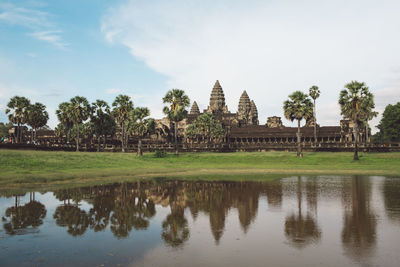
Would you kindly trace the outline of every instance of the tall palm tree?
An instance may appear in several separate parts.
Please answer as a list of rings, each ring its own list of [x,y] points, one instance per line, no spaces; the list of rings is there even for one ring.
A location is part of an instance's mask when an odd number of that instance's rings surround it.
[[[60,122],[65,130],[66,131],[67,143],[69,143],[70,139],[71,130],[73,126],[73,122],[71,118],[70,117],[70,113],[69,111],[71,107],[71,103],[67,102],[64,102],[60,103],[56,112],[57,117]]]
[[[302,119],[308,119],[312,117],[313,105],[307,94],[300,91],[296,91],[290,95],[289,94],[289,99],[285,101],[283,106],[285,118],[292,121],[296,120],[298,121],[297,144],[297,156],[303,157],[301,149],[301,142],[300,123]]]
[[[132,111],[134,107],[130,97],[127,95],[122,95],[122,94],[117,96],[112,105],[114,108],[112,112],[112,114],[118,124],[120,128],[121,143],[122,147],[122,152],[125,152],[126,147],[127,143],[127,127],[126,127],[129,121],[129,115],[131,111]]]
[[[70,107],[68,111],[68,112],[73,123],[76,128],[77,133],[76,134],[76,150],[78,153],[79,149],[80,127],[81,124],[88,119],[90,112],[90,106],[87,99],[84,97],[78,96],[76,96],[70,100]]]
[[[190,100],[183,90],[177,89],[169,90],[163,99],[163,103],[169,103],[170,105],[169,107],[167,106],[164,107],[163,112],[167,115],[168,119],[174,123],[174,130],[175,150],[175,154],[178,155],[177,133],[178,127],[178,122],[186,118],[188,113],[186,109],[190,104]]]
[[[341,113],[343,117],[352,121],[353,123],[354,147],[354,160],[359,160],[358,156],[359,128],[362,123],[367,120],[373,110],[375,106],[372,93],[370,93],[369,89],[364,82],[353,81],[345,85],[345,89],[340,92],[339,101],[338,101],[341,108]]]
[[[101,100],[95,100],[97,101],[93,103],[92,102],[90,119],[93,124],[94,132],[96,135],[98,144],[97,149],[98,153],[100,150],[100,140],[102,135],[105,139],[110,127],[115,129],[115,126],[109,124],[110,121],[114,122],[113,118],[111,118],[111,113],[109,105],[105,101]]]
[[[142,137],[147,134],[152,133],[155,131],[155,123],[154,119],[148,118],[147,120],[146,117],[150,116],[150,110],[146,107],[136,107],[130,114],[130,120],[128,128],[129,128],[129,131],[138,136],[138,148],[137,153],[138,157],[143,155],[142,148]]]
[[[10,100],[7,105],[7,109],[6,109],[5,113],[8,114],[9,121],[15,124],[17,124],[17,138],[16,142],[19,143],[22,141],[22,128],[21,130],[22,125],[26,123],[27,117],[27,112],[29,105],[30,107],[30,102],[27,98],[18,96],[13,96]]]
[[[316,129],[317,125],[316,114],[316,107],[315,103],[316,99],[320,96],[320,91],[318,87],[314,85],[309,90],[309,94],[310,96],[313,100],[313,109],[314,127],[314,146],[317,142],[317,133]]]
[[[49,114],[46,110],[46,106],[40,103],[36,103],[34,104],[29,106],[27,116],[27,124],[32,127],[33,131],[32,132],[32,141],[37,138],[36,137],[36,130],[41,127],[45,126],[49,118]]]

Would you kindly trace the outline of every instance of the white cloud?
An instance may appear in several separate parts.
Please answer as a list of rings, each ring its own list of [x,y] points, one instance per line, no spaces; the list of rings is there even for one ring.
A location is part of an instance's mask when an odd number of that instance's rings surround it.
[[[274,115],[282,116],[282,104],[289,94],[296,90],[307,91],[309,87],[315,84],[319,86],[322,93],[317,102],[317,107],[320,111],[318,118],[322,125],[339,124],[340,114],[336,103],[340,91],[346,83],[352,80],[358,80],[366,82],[374,92],[385,87],[388,82],[386,75],[391,69],[399,67],[400,55],[397,51],[400,44],[400,37],[397,33],[400,23],[398,12],[400,5],[398,1],[329,1],[259,1],[195,0],[182,2],[177,0],[163,1],[143,1],[129,0],[107,12],[102,22],[102,31],[109,42],[121,44],[129,48],[133,56],[144,61],[152,69],[168,77],[166,88],[181,88],[186,90],[192,100],[197,100],[201,110],[207,108],[210,93],[215,80],[219,79],[224,90],[227,103],[231,111],[237,110],[238,101],[242,91],[246,89],[250,97],[255,100],[259,111],[260,123],[265,123],[267,117]]]
[[[112,89],[108,89],[106,90],[107,94],[119,94],[123,92],[123,90],[118,88],[110,88]]]
[[[55,30],[55,25],[50,21],[51,14],[39,10],[22,7],[17,6],[9,3],[0,3],[0,22],[5,22],[12,25],[16,25],[24,27],[29,29],[33,31],[33,32],[27,35],[36,39],[50,43],[60,48],[65,48],[67,44],[63,41],[60,34],[62,32],[59,30]]]
[[[41,32],[36,32],[28,34],[30,36],[35,38],[35,39],[47,42],[60,48],[64,48],[68,45],[67,44],[63,42],[61,37],[60,35],[61,31],[39,31]]]

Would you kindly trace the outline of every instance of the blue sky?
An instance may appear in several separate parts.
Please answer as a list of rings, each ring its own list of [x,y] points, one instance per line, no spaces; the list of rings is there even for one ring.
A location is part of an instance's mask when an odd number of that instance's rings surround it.
[[[124,93],[131,95],[136,106],[149,106],[155,118],[162,117],[162,96],[171,88],[185,89],[190,98],[197,101],[201,109],[207,108],[210,93],[215,80],[219,79],[224,90],[229,110],[235,113],[241,92],[245,89],[257,105],[260,123],[265,124],[267,116],[282,115],[282,103],[290,93],[296,90],[306,91],[314,84],[319,86],[322,93],[317,102],[317,119],[321,125],[338,125],[340,118],[337,98],[345,83],[355,80],[365,81],[375,95],[377,110],[381,113],[386,105],[400,101],[400,37],[398,33],[400,26],[400,5],[398,1],[344,0],[328,1],[306,0],[302,1],[276,0],[265,1],[223,0],[168,0],[129,0],[107,1],[103,0],[11,1],[0,0],[0,121],[8,121],[4,112],[7,101],[14,95],[22,95],[45,104],[50,114],[50,126],[54,127],[57,123],[54,113],[59,103],[77,95],[85,96],[92,102],[99,98],[111,103],[117,94]],[[371,123],[377,125],[379,117]],[[295,125],[285,121],[288,126]]]

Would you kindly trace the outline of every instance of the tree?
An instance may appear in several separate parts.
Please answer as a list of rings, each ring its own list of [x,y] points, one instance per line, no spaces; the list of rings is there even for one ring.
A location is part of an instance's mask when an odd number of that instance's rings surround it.
[[[129,115],[131,111],[132,111],[134,107],[130,97],[122,94],[117,96],[112,105],[114,108],[112,112],[112,114],[118,124],[120,133],[122,149],[122,152],[125,152],[126,147],[127,143],[127,127],[126,127],[129,121]]]
[[[302,119],[308,119],[312,117],[313,109],[313,105],[307,94],[300,91],[297,91],[289,95],[289,99],[285,101],[283,106],[285,118],[292,121],[296,120],[298,121],[297,144],[297,156],[303,157],[301,146],[301,142],[300,123]]]
[[[317,142],[317,133],[316,129],[317,125],[316,114],[316,107],[315,103],[316,99],[320,96],[320,91],[318,87],[314,85],[309,90],[309,94],[310,96],[313,100],[313,109],[314,127],[314,144],[318,143]]]
[[[400,102],[396,103],[398,104],[392,105],[390,104],[386,106],[384,111],[382,115],[382,119],[377,127],[380,131],[376,135],[380,137],[378,141],[389,142],[399,142],[400,140]]]
[[[154,133],[155,131],[155,123],[154,119],[150,118],[145,119],[147,118],[146,117],[150,116],[150,111],[148,108],[144,107],[138,107],[131,111],[130,115],[130,119],[128,128],[131,133],[138,136],[138,147],[137,154],[138,156],[142,156],[142,137],[146,135],[147,134]]]
[[[36,137],[36,132],[38,128],[45,126],[49,118],[49,114],[46,110],[46,106],[40,103],[36,103],[34,104],[29,106],[27,112],[27,124],[32,127],[33,131],[32,132],[32,141],[37,138]]]
[[[103,100],[96,100],[96,102],[92,103],[92,107],[90,119],[93,124],[93,129],[96,136],[98,144],[97,149],[98,153],[100,150],[100,140],[103,135],[104,144],[107,135],[111,133],[111,135],[115,133],[115,121],[112,117],[109,105]]]
[[[205,113],[197,117],[195,121],[187,127],[186,131],[186,135],[190,138],[194,138],[196,137],[203,136],[207,138],[208,142],[212,142],[213,141],[221,138],[225,135],[225,131],[220,123],[218,123],[213,115],[209,113]]]
[[[57,110],[56,109],[56,114],[58,119],[63,126],[67,139],[67,143],[69,143],[70,138],[71,130],[73,126],[73,122],[71,118],[70,117],[71,114],[70,113],[71,104],[67,102],[64,102],[60,103]],[[61,127],[58,127],[58,130],[61,130]]]
[[[345,85],[345,89],[340,92],[339,101],[338,101],[341,108],[341,113],[343,117],[352,121],[353,123],[354,147],[354,160],[358,160],[358,152],[359,132],[359,128],[362,123],[367,120],[374,108],[375,107],[373,98],[373,94],[369,92],[369,88],[362,82],[353,81]]]
[[[163,112],[167,115],[168,119],[174,123],[174,130],[175,150],[175,155],[178,155],[177,133],[178,127],[178,122],[182,120],[187,117],[187,112],[186,108],[189,107],[190,103],[189,97],[185,93],[183,90],[177,89],[169,90],[163,99],[163,103],[169,103],[170,105],[169,107],[167,106],[164,107]]]
[[[13,96],[15,97],[12,97],[7,105],[7,109],[6,109],[5,113],[8,114],[9,121],[15,124],[17,124],[17,138],[16,142],[19,143],[22,141],[22,130],[21,126],[26,123],[27,117],[27,111],[30,105],[30,101],[27,98],[18,96]]]
[[[76,96],[70,100],[71,104],[70,103],[70,108],[68,109],[69,117],[73,123],[76,128],[77,133],[76,136],[76,149],[77,153],[79,151],[80,125],[85,121],[88,119],[90,112],[90,107],[86,97]]]
[[[9,129],[14,125],[11,123],[7,123],[7,124],[0,122],[0,137],[7,137],[9,134]]]

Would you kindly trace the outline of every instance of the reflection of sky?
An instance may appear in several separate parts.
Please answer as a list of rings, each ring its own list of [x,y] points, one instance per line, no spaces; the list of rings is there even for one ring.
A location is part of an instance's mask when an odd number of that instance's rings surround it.
[[[162,222],[172,210],[168,207],[156,206],[156,215],[151,219],[149,229],[140,231],[132,230],[126,239],[117,239],[108,228],[100,233],[88,228],[83,236],[74,237],[66,233],[68,228],[55,225],[53,217],[56,207],[63,203],[54,198],[52,193],[40,194],[36,192],[36,199],[46,206],[47,214],[39,233],[8,237],[2,228],[0,235],[0,259],[1,265],[15,266],[22,259],[29,261],[33,264],[43,262],[50,265],[59,264],[89,266],[101,264],[143,266],[244,266],[248,265],[255,266],[278,265],[295,266],[351,266],[355,264],[377,266],[396,266],[400,259],[398,248],[400,244],[400,224],[389,220],[386,215],[382,187],[385,179],[381,177],[361,177],[364,184],[371,189],[369,198],[368,213],[377,217],[376,240],[370,247],[368,254],[354,254],[343,246],[342,235],[345,212],[353,213],[347,209],[351,206],[343,202],[355,200],[354,192],[350,189],[353,181],[351,177],[336,178],[320,176],[317,180],[312,177],[301,177],[302,185],[301,195],[298,191],[298,177],[283,178],[282,187],[283,194],[281,207],[270,206],[265,195],[259,197],[257,213],[246,233],[240,223],[238,210],[236,206],[231,207],[227,213],[224,230],[218,244],[215,240],[211,231],[209,214],[200,211],[195,220],[189,210],[185,209],[185,216],[189,224],[190,238],[182,247],[174,248],[166,246],[160,237]],[[290,214],[298,215],[300,198],[302,217],[310,214],[321,231],[320,238],[301,248],[291,245],[292,241],[285,236],[285,221]],[[307,183],[317,181],[317,209],[313,210],[307,200]],[[1,215],[3,216],[6,208],[14,205],[15,198],[0,198]],[[82,201],[79,207],[88,211],[92,205]],[[25,197],[21,197],[20,204],[23,205],[29,201],[29,192]],[[343,191],[351,197],[344,200]]]

